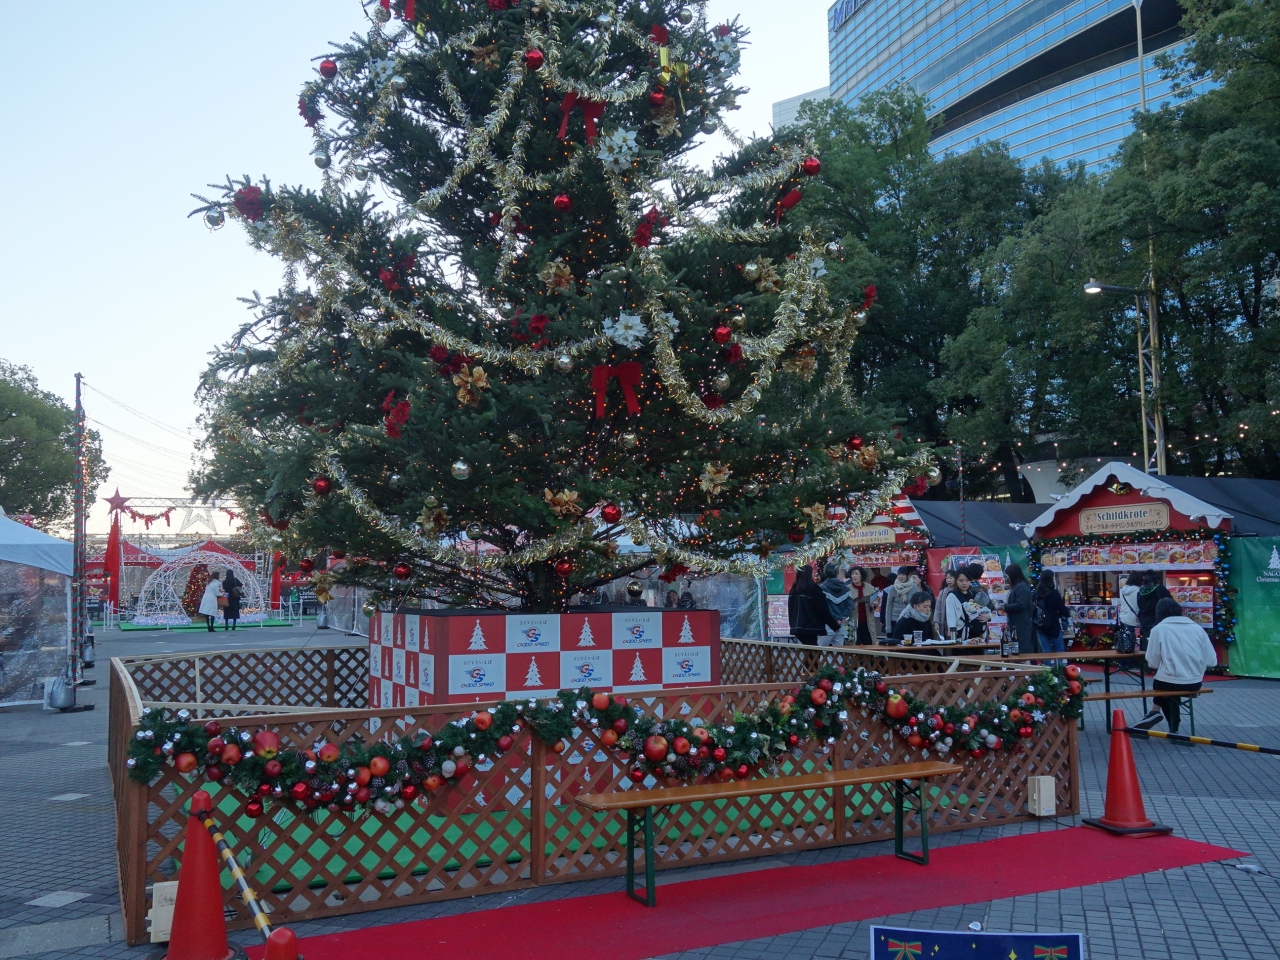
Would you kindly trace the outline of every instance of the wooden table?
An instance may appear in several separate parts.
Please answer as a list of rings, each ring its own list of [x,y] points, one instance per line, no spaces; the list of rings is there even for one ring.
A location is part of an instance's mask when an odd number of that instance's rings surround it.
[[[876,644],[878,646],[897,651],[907,651],[917,654],[930,655],[933,651],[937,651],[939,656],[968,656],[960,651],[983,651],[997,648],[1001,645],[998,641],[990,642],[979,642],[936,644]]]

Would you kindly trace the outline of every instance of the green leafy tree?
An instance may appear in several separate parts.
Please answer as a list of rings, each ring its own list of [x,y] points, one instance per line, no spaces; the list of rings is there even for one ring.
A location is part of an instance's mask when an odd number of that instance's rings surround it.
[[[68,524],[72,515],[75,469],[75,412],[55,394],[40,389],[34,373],[28,368],[0,360],[0,505],[10,514],[32,514],[41,528],[56,528]],[[96,431],[87,431],[85,444],[87,488],[91,496],[109,471],[102,458],[101,440]]]
[[[669,569],[761,571],[781,543],[810,540],[792,560],[822,556],[844,539],[826,508],[870,487],[892,489],[927,470],[927,463],[859,403],[845,376],[867,295],[855,285],[833,304],[824,283],[825,239],[797,217],[816,187],[814,147],[804,136],[747,145],[706,176],[683,159],[700,136],[717,129],[741,92],[734,84],[742,27],[706,23],[704,10],[662,0],[422,1],[372,13],[382,24],[338,47],[299,99],[326,182],[320,192],[233,181],[200,211],[212,225],[233,217],[257,247],[287,261],[289,282],[278,294],[251,302],[256,316],[212,363],[203,384],[211,458],[195,483],[199,494],[235,495],[298,552],[337,547],[349,553],[346,580],[468,603],[557,609],[571,598],[656,561]],[[869,497],[844,522],[855,523],[876,505]]]
[[[993,432],[975,428],[970,417],[992,387],[973,380],[973,374],[985,378],[993,344],[981,344],[983,357],[969,353],[964,375],[950,369],[947,357],[950,342],[969,331],[975,311],[988,309],[999,297],[982,279],[1002,243],[1045,210],[1065,187],[1065,178],[1051,168],[1024,172],[1001,145],[987,145],[959,155],[933,157],[928,146],[930,129],[923,96],[897,86],[866,97],[854,107],[828,102],[806,105],[799,127],[814,137],[825,156],[824,176],[800,212],[815,229],[842,237],[845,261],[832,268],[831,286],[835,296],[851,297],[862,284],[874,283],[878,297],[853,353],[852,382],[869,400],[898,415],[902,434],[940,446],[953,439],[973,441],[965,457],[971,478],[979,478],[978,489],[993,490],[1003,482],[1019,498],[1023,493],[1016,469],[1020,458],[1013,426]],[[942,378],[949,380],[945,389],[936,389]]]

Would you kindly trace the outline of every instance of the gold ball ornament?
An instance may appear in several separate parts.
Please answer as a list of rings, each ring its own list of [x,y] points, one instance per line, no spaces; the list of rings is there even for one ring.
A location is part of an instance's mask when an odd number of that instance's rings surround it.
[[[936,466],[930,466],[925,472],[926,481],[929,486],[936,486],[942,481],[942,471]]]
[[[370,618],[378,612],[380,606],[377,600],[373,598],[368,598],[361,607],[362,612],[365,616]]]
[[[451,467],[451,473],[454,478],[458,480],[467,480],[471,475],[472,469],[469,463],[461,459],[454,462]]]
[[[761,277],[761,267],[757,262],[751,261],[744,266],[742,270],[743,277],[750,282],[755,282]]]

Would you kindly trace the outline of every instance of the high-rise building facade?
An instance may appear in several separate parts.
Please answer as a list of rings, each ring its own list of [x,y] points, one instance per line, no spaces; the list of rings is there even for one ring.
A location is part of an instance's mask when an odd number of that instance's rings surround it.
[[[1139,12],[1130,0],[837,0],[828,10],[830,97],[851,103],[870,92],[902,83],[927,96],[931,116],[942,120],[930,143],[935,152],[963,151],[984,141],[1003,140],[1016,158],[1032,164],[1045,157],[1058,164],[1079,160],[1093,167],[1106,162],[1132,129],[1133,112],[1141,107],[1137,20],[1141,17],[1147,103],[1152,110],[1170,99],[1172,85],[1154,64],[1155,56],[1175,48],[1183,40],[1178,0],[1144,0]]]

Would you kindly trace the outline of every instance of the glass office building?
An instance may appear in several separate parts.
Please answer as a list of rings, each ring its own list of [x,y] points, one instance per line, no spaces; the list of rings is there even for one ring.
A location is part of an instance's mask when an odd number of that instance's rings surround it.
[[[1105,163],[1132,129],[1132,115],[1140,106],[1136,12],[1131,0],[838,0],[829,10],[830,97],[853,103],[865,94],[900,82],[928,96],[930,114],[941,122],[931,142],[935,152],[959,152],[986,141],[1003,140],[1016,158],[1031,164],[1045,157],[1058,164],[1081,160],[1092,168]],[[1171,85],[1153,64],[1158,53],[1176,50],[1182,39],[1178,0],[1144,0],[1141,11],[1147,97],[1151,110],[1170,99]]]

